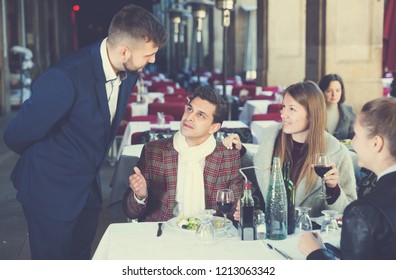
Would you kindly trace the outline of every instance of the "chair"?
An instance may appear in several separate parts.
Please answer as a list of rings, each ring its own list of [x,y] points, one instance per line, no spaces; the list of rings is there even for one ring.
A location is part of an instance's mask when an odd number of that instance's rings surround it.
[[[251,121],[256,121],[271,120],[275,121],[280,122],[282,121],[280,113],[267,113],[265,114],[254,114]]]
[[[124,113],[123,119],[122,120],[120,124],[117,132],[117,136],[121,136],[122,137],[125,131],[127,125],[130,120],[131,120],[132,116],[132,106],[129,104],[128,104]]]
[[[279,103],[274,103],[276,104],[269,104],[268,106],[267,113],[280,113],[281,109],[282,111],[283,105]]]
[[[141,143],[141,139],[142,135],[144,132],[136,132],[132,134],[131,137],[131,143],[132,145],[139,144],[143,144],[145,143]]]
[[[131,95],[128,97],[128,103],[138,102],[137,101],[137,95],[133,94],[129,94]]]
[[[218,134],[222,134],[221,135],[223,138],[228,136],[228,135],[233,133],[238,134],[242,143],[253,143],[253,136],[251,131],[250,128],[246,127],[243,127],[239,128],[222,128],[217,132],[214,135],[217,140],[218,138]]]
[[[176,87],[176,82],[172,81],[161,81],[157,82],[153,82],[148,88],[148,91],[151,92],[167,92],[167,88],[168,86],[174,88]]]
[[[172,94],[179,95],[186,95],[187,93],[186,89],[182,87],[174,87],[174,93]]]
[[[390,88],[386,87],[383,87],[383,96],[385,97],[389,97],[390,96],[390,92],[391,92]]]
[[[234,85],[232,91],[232,96],[237,96],[239,99],[239,106],[243,106],[247,100],[252,99],[256,94],[256,85]]]
[[[157,123],[157,115],[155,114],[148,114],[150,115],[142,116],[132,116],[130,119],[131,122],[138,121],[148,121],[153,124]],[[174,117],[171,115],[164,115],[165,119],[165,122],[168,123],[172,121],[174,121]]]
[[[157,114],[157,112],[162,112],[166,115],[171,115],[174,117],[175,121],[179,121],[181,120],[185,110],[186,102],[167,102],[165,103],[152,103],[148,105],[148,114]]]
[[[265,86],[263,89],[263,91],[273,91],[271,92],[277,93],[281,91],[279,87],[280,86]]]
[[[253,98],[253,100],[269,100],[274,101],[275,99],[275,95],[273,94],[269,96],[267,95],[255,95]]]
[[[136,132],[132,134],[131,139],[131,143],[132,145],[139,144],[144,144],[153,141],[171,137],[178,131],[174,130],[158,130],[156,131],[148,131]]]
[[[187,103],[187,96],[183,94],[166,94],[165,93],[164,98],[165,103],[172,102],[182,102]]]

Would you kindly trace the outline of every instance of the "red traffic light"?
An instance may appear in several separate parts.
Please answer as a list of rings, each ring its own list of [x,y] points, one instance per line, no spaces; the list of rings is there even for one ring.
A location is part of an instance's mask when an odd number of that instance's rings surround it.
[[[74,10],[72,11],[78,12],[80,9],[80,5],[73,5],[72,9]]]

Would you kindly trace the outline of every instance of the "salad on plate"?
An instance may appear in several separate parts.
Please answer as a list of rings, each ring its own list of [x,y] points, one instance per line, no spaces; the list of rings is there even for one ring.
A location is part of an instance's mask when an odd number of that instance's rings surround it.
[[[201,220],[197,217],[185,217],[181,216],[183,217],[178,217],[176,221],[176,225],[181,228],[187,230],[197,230],[201,222]],[[213,226],[215,230],[223,228],[224,224],[224,220],[223,217],[213,216],[212,218],[211,216]],[[227,219],[226,224],[227,227],[231,225],[232,223],[231,221]]]

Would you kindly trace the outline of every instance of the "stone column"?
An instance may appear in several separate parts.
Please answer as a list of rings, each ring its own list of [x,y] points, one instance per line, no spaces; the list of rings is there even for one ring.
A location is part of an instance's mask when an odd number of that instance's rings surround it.
[[[286,86],[303,80],[305,79],[306,35],[306,0],[282,0],[272,1],[268,0],[268,23],[267,46],[268,50],[267,57],[267,64],[268,64],[266,85],[282,85]],[[266,20],[264,17],[262,20]]]
[[[346,1],[340,0],[327,1],[326,14],[326,46],[325,65],[326,73],[338,73],[343,79],[345,84],[346,94],[346,103],[352,105],[356,112],[359,112],[362,105],[368,101],[383,95],[382,90],[381,78],[382,74],[382,46],[383,28],[384,0],[350,0]]]

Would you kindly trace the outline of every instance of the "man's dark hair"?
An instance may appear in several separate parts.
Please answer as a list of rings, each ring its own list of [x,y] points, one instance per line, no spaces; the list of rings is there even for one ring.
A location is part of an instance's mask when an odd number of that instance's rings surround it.
[[[168,39],[168,35],[166,30],[162,24],[158,20],[155,16],[145,9],[141,7],[132,4],[124,7],[113,17],[108,32],[109,41],[116,41],[120,38],[128,37],[132,39],[144,40],[148,42],[153,42],[158,48],[162,48],[166,43]]]
[[[216,109],[213,115],[213,123],[218,123],[222,124],[225,119],[226,118],[228,109],[226,101],[218,94],[217,94],[213,88],[206,86],[202,86],[204,87],[199,87],[194,90],[194,93],[192,97],[189,102],[190,103],[194,98],[198,97],[202,99],[207,101],[216,106]]]

